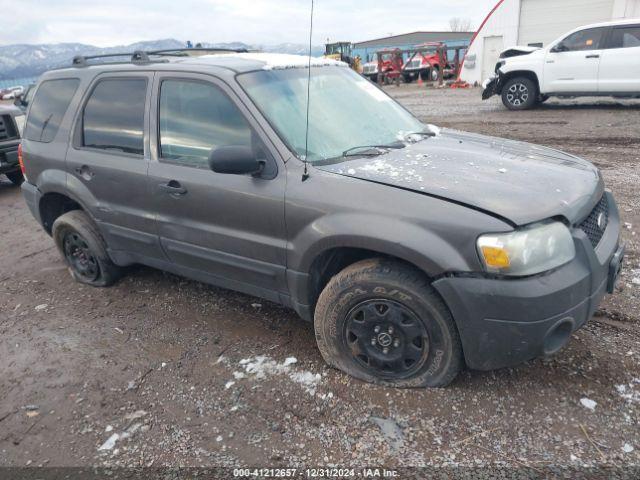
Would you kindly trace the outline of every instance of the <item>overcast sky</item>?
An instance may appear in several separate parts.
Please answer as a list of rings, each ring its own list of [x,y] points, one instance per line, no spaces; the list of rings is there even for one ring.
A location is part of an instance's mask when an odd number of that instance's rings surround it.
[[[3,14],[0,44],[77,42],[102,46],[112,46],[132,43],[136,41],[166,38],[207,42],[221,42],[240,41],[251,44],[308,43],[310,0],[48,0],[0,0],[0,10]],[[314,20],[314,44],[324,44],[326,39],[356,41],[419,30],[448,30],[450,17],[469,18],[476,29],[497,0],[316,0],[316,14]]]

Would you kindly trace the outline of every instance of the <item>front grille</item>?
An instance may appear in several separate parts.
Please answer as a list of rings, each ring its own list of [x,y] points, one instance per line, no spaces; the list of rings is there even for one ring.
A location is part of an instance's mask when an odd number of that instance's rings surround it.
[[[406,68],[411,69],[417,69],[421,67],[421,61],[419,60],[412,60],[412,61],[408,63]]]
[[[18,138],[17,130],[10,115],[0,115],[0,141],[11,139]]]
[[[586,234],[594,248],[599,244],[608,224],[608,214],[609,210],[608,205],[607,196],[603,195],[601,199],[588,216],[578,227]]]
[[[369,74],[376,73],[377,71],[377,66],[365,66],[363,70],[363,72]]]

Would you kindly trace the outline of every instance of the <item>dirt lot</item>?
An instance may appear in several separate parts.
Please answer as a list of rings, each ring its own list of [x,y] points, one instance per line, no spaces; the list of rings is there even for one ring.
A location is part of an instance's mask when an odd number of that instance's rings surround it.
[[[599,314],[555,357],[493,372],[465,372],[446,390],[397,390],[367,385],[326,367],[315,345],[312,327],[277,305],[146,268],[136,268],[112,289],[82,287],[71,279],[48,236],[34,223],[18,190],[4,179],[0,186],[0,465],[9,466],[301,466],[456,466],[508,468],[537,475],[551,466],[582,467],[606,465],[623,469],[640,465],[640,239],[640,101],[550,101],[538,110],[521,113],[505,112],[497,99],[482,103],[478,91],[444,91],[405,86],[388,90],[424,120],[439,125],[544,144],[584,156],[598,165],[618,201],[625,226],[623,234],[629,250],[619,293],[606,299]]]

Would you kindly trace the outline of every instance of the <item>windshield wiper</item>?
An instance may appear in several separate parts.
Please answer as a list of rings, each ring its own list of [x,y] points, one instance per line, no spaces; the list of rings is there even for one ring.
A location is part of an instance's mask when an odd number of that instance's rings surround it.
[[[342,156],[345,157],[357,155],[368,156],[376,156],[381,155],[385,153],[391,149],[401,149],[406,146],[404,142],[398,141],[390,144],[382,145],[365,145],[353,147],[348,149],[343,152]]]
[[[409,138],[412,136],[434,137],[437,135],[434,131],[430,130],[425,130],[421,131],[411,132],[406,133],[403,137],[405,141],[409,141]]]

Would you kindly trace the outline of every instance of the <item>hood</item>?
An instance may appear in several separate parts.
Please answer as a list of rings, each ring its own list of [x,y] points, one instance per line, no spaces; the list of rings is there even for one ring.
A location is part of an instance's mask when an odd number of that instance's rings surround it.
[[[502,51],[499,58],[508,58],[518,56],[527,55],[531,53],[542,49],[540,47],[520,46],[515,46]]]
[[[438,135],[376,157],[357,157],[333,164],[315,166],[325,171],[413,191],[445,199],[494,214],[516,225],[523,225],[556,216],[563,216],[573,223],[586,216],[603,193],[604,186],[597,169],[590,163],[577,157],[552,149],[526,143],[449,130],[440,130]]]

